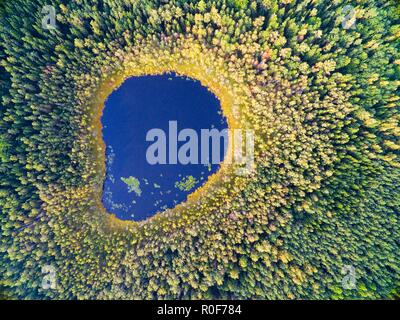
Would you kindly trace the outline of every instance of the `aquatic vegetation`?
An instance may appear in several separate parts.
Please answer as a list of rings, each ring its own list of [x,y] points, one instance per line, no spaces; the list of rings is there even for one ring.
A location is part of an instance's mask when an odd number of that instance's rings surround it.
[[[121,180],[127,185],[129,193],[134,192],[137,196],[141,196],[142,192],[140,188],[140,181],[136,178],[131,176],[127,178],[121,177]]]
[[[193,189],[198,182],[199,181],[192,176],[187,176],[182,179],[182,180],[175,183],[175,188],[177,188],[182,191],[189,191]]]
[[[386,298],[396,293],[400,279],[400,255],[398,249],[400,200],[399,119],[400,51],[399,2],[391,0],[361,0],[353,2],[355,17],[342,12],[348,1],[234,0],[142,1],[109,0],[79,1],[52,0],[57,12],[57,29],[43,29],[40,12],[44,2],[15,0],[0,3],[0,139],[1,143],[0,182],[0,291],[15,298],[108,299],[182,299],[223,298],[312,299]],[[100,117],[106,97],[128,77],[164,73],[170,71],[197,79],[218,97],[231,129],[251,129],[255,131],[254,169],[247,172],[238,164],[226,164],[184,203],[140,223],[119,220],[106,212],[101,202],[102,186],[105,176],[105,147],[101,137]],[[42,288],[42,267],[47,265],[56,269],[57,285],[55,289]]]

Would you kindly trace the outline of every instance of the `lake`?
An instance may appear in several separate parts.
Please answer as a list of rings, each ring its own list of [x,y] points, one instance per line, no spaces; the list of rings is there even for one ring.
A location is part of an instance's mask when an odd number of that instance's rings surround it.
[[[124,220],[144,220],[165,209],[172,208],[186,200],[188,196],[207,181],[208,177],[219,169],[220,164],[212,160],[206,162],[200,144],[202,129],[216,129],[220,131],[227,129],[227,122],[222,112],[219,100],[198,81],[173,74],[129,78],[107,98],[101,122],[103,126],[103,138],[106,145],[106,177],[103,190],[103,203],[107,211]],[[217,153],[222,162],[226,149],[221,138],[221,146],[213,150],[210,142],[208,159],[212,159]],[[195,160],[194,144],[198,145],[198,164]],[[198,136],[198,142],[192,138],[195,132]],[[184,147],[190,139],[190,149]],[[187,155],[193,160],[187,164]],[[188,131],[182,129],[193,129]],[[164,131],[164,136],[160,135]]]

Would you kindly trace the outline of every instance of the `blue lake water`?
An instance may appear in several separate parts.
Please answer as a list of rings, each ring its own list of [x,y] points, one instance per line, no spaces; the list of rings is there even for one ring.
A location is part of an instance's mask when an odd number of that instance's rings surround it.
[[[222,130],[227,128],[227,122],[222,113],[219,100],[197,81],[172,74],[156,76],[133,77],[128,79],[107,98],[102,118],[103,130],[103,136],[106,146],[106,177],[103,193],[103,203],[108,212],[115,214],[119,219],[141,221],[167,208],[171,208],[186,200],[188,195],[204,184],[209,176],[218,170],[220,164],[207,164],[203,162],[198,164],[181,164],[179,158],[176,164],[170,164],[175,156],[167,153],[167,164],[151,164],[146,156],[149,149],[158,139],[146,141],[146,137],[149,131],[156,128],[163,130],[166,134],[167,152],[174,143],[170,129],[171,123],[176,124],[178,133],[182,130],[187,128],[194,129],[198,134],[199,140],[198,144],[199,162],[201,162],[201,129],[214,129]],[[223,159],[225,150],[222,143],[218,154]],[[187,141],[177,141],[177,149],[181,148]],[[211,145],[209,151],[211,160],[213,155]],[[155,152],[155,156],[159,157],[159,152]]]

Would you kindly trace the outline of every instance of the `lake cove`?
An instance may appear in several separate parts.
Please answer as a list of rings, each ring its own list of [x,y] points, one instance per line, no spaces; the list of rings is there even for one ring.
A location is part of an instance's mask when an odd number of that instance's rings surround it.
[[[198,81],[173,74],[163,74],[165,75],[133,77],[128,79],[106,99],[102,119],[101,117],[103,138],[106,146],[106,177],[103,188],[103,204],[108,212],[116,215],[118,219],[141,221],[185,201],[187,196],[206,183],[207,179],[219,169],[220,165],[212,160],[217,150],[209,149],[210,163],[198,157],[199,161],[188,162],[184,161],[174,160],[172,150],[182,153],[189,138],[185,133],[196,133],[200,137],[203,129],[224,131],[228,126],[217,98]],[[160,159],[158,152],[151,152],[157,145],[157,135],[150,136],[155,132],[165,132],[165,149],[168,153],[167,161],[153,161],[146,156],[154,154],[154,159]],[[224,142],[219,149],[221,161],[224,157]],[[179,136],[171,135],[171,126],[175,126]],[[186,154],[188,158],[192,158],[191,149]]]
[[[157,314],[160,315],[182,315],[186,318],[189,317],[191,311],[191,307],[180,307],[174,306],[176,307],[168,306],[165,303],[163,307],[158,307]]]

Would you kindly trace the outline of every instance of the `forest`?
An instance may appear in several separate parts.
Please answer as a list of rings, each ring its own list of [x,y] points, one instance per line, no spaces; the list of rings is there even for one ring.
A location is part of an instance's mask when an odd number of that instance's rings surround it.
[[[400,3],[396,0],[91,0],[2,0],[0,8],[0,296],[15,299],[380,299],[398,297],[400,285],[400,158],[400,93]],[[223,165],[202,190],[194,192],[187,202],[166,210],[143,222],[123,221],[106,212],[100,200],[105,176],[105,151],[99,118],[107,96],[129,77],[173,72],[199,80],[218,97],[231,129],[250,129],[255,131],[254,168],[245,174],[237,174],[240,164]],[[54,285],[43,285],[47,270],[54,270]],[[355,278],[348,282],[347,270],[353,270]],[[56,12],[53,20],[48,5]]]

